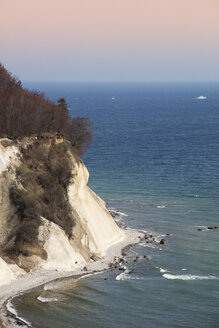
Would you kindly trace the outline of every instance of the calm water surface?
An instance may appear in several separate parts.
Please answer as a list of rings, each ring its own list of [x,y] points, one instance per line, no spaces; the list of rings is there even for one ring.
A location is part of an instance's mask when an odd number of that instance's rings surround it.
[[[52,101],[65,96],[73,116],[86,116],[92,120],[94,131],[93,143],[84,159],[90,173],[89,185],[106,200],[108,206],[128,215],[118,217],[120,224],[135,228],[151,231],[160,235],[171,234],[164,246],[149,246],[145,243],[135,246],[128,257],[128,268],[134,272],[132,275],[124,275],[122,280],[118,280],[120,272],[115,270],[77,280],[70,279],[61,283],[48,285],[46,290],[39,290],[23,296],[13,301],[18,313],[39,328],[126,328],[130,327],[143,328],[182,328],[219,328],[219,230],[211,230],[198,231],[199,226],[205,228],[210,225],[219,225],[219,83],[141,83],[129,84],[26,83],[26,87],[43,91]],[[137,252],[141,260],[134,264],[133,259]],[[194,99],[201,95],[207,96],[206,100]],[[42,302],[37,299],[38,295],[50,302]],[[149,256],[149,260],[142,259],[144,255]]]

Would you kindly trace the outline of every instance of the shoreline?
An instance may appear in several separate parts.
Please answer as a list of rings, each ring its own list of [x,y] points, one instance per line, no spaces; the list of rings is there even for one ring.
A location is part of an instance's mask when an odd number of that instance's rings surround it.
[[[96,261],[88,263],[86,267],[80,267],[74,270],[70,271],[42,270],[29,273],[14,280],[9,284],[0,286],[0,328],[33,327],[32,325],[27,322],[8,309],[8,302],[15,298],[23,294],[39,288],[48,283],[70,278],[76,279],[86,275],[104,271],[110,268],[110,265],[118,263],[123,257],[124,250],[144,239],[146,234],[140,230],[128,229],[123,228],[124,238],[118,242],[110,246],[106,251],[105,256]]]

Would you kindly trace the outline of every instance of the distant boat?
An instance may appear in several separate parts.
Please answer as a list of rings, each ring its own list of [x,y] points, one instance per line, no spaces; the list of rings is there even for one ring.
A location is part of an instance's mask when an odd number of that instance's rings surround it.
[[[112,97],[112,101],[115,101],[117,99],[114,97]]]
[[[200,96],[195,99],[204,100],[208,98],[205,96]]]

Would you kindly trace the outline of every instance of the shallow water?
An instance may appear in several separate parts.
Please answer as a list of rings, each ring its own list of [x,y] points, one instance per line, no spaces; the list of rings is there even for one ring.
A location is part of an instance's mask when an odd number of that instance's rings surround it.
[[[206,230],[208,225],[219,226],[219,83],[142,83],[126,84],[27,83],[27,87],[45,91],[50,98],[55,100],[62,96],[66,98],[73,116],[86,116],[91,118],[94,126],[94,138],[92,146],[84,159],[90,173],[89,185],[106,200],[108,207],[129,215],[116,217],[120,224],[156,233],[166,239],[166,245],[150,245],[145,242],[132,248],[126,266],[134,273],[121,275],[121,271],[115,270],[77,280],[64,281],[47,289],[24,295],[14,301],[18,313],[39,328],[52,327],[56,328],[85,327],[106,328],[110,327],[169,328],[187,327],[202,328],[215,328],[219,326],[219,250],[218,246],[219,230]],[[207,96],[206,100],[193,99],[201,95]],[[133,261],[137,253],[140,258],[138,262]],[[150,259],[143,259],[146,254]],[[198,231],[200,226],[204,231]]]

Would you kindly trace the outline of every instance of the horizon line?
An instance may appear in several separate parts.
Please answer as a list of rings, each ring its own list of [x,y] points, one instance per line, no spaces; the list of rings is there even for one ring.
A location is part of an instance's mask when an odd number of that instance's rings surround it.
[[[120,80],[122,81],[111,80],[107,81],[107,80],[100,81],[90,80],[81,80],[83,81],[77,80],[21,80],[21,82],[28,83],[40,82],[43,83],[88,83],[218,83],[219,81],[219,80],[174,80],[140,80],[130,81],[126,81]]]

